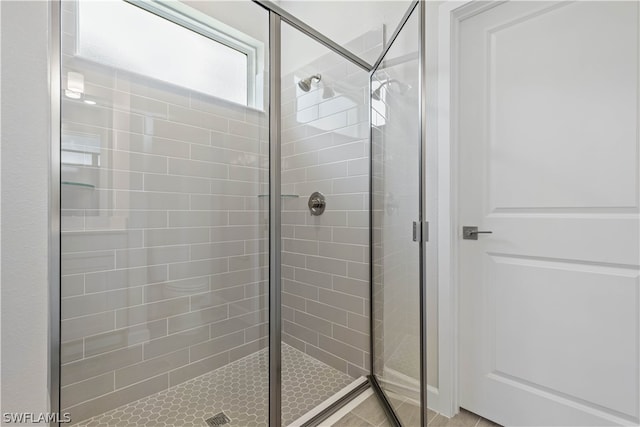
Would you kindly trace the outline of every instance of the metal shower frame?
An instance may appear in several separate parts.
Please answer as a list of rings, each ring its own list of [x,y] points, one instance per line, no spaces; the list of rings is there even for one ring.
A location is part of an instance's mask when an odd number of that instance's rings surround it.
[[[281,427],[281,398],[282,376],[281,343],[281,175],[280,144],[272,142],[280,141],[281,131],[281,72],[280,68],[281,50],[281,22],[288,24],[369,73],[369,94],[373,74],[384,61],[386,55],[414,11],[419,12],[419,82],[421,99],[418,112],[420,123],[419,159],[419,223],[424,224],[425,201],[423,180],[426,163],[424,153],[426,112],[425,65],[425,1],[413,0],[389,41],[374,64],[370,64],[269,0],[251,0],[269,12],[269,146],[270,160],[269,183],[270,196],[269,247],[269,426]],[[50,257],[48,270],[50,306],[49,325],[49,385],[51,410],[60,412],[60,351],[61,299],[60,285],[61,249],[60,245],[61,171],[60,161],[61,135],[61,6],[62,0],[49,0],[50,26],[49,67],[51,110],[50,179],[49,198],[49,249]],[[426,298],[424,260],[425,232],[419,243],[420,345],[421,425],[426,426],[426,309]],[[374,347],[373,342],[373,314],[372,275],[370,275],[371,363],[369,381],[394,426],[402,426],[373,374]],[[327,417],[361,391],[359,387],[310,420],[305,425]],[[370,177],[373,168],[370,162]],[[373,229],[370,222],[370,237]],[[371,185],[368,193],[371,199]]]

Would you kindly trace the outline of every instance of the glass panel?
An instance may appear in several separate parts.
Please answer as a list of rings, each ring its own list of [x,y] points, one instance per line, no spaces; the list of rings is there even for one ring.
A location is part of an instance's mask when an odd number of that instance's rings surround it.
[[[310,26],[341,45],[371,64],[375,63],[405,14],[411,3],[410,0],[376,1],[310,1],[284,0],[277,3],[277,4]]]
[[[419,219],[420,120],[419,105],[418,10],[416,9],[389,51],[380,67],[372,76],[372,163],[373,267],[374,367],[373,371],[403,425],[411,426],[420,424],[420,300],[419,243],[413,241],[412,223]]]
[[[283,425],[288,425],[359,377],[368,374],[369,350],[370,344],[368,330],[369,285],[368,281],[369,263],[368,193],[369,187],[369,137],[368,73],[289,26],[283,23],[282,30],[282,244],[282,331]],[[308,202],[313,192],[323,193],[327,208],[318,216],[311,215]]]
[[[222,412],[237,425],[266,425],[268,421],[268,294],[268,114],[262,104],[258,110],[229,102],[193,88],[189,90],[171,82],[157,80],[154,75],[134,74],[127,69],[88,60],[77,53],[77,32],[84,24],[77,2],[64,1],[62,15],[62,176],[62,326],[61,407],[70,414],[74,423],[91,421],[96,425],[206,425],[204,420]],[[252,23],[253,36],[264,54],[268,46],[268,12],[251,2],[241,2],[244,13],[235,20]],[[114,22],[107,34],[113,35],[121,30],[135,39],[144,39],[152,29],[134,19]],[[120,47],[130,55],[146,58],[142,46],[124,41]],[[257,82],[266,82],[263,53],[251,77]],[[188,48],[182,51],[194,63],[201,58]],[[232,27],[234,18],[214,16]],[[161,43],[158,52],[171,56]],[[178,32],[186,30],[164,20]],[[217,61],[217,67],[224,69],[228,63]],[[145,59],[144,66],[160,66]]]

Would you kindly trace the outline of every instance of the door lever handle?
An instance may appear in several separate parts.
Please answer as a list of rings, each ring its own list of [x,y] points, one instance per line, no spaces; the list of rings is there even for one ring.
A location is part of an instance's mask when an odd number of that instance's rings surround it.
[[[463,239],[466,240],[478,240],[478,234],[492,234],[492,231],[479,231],[477,226],[463,226]]]

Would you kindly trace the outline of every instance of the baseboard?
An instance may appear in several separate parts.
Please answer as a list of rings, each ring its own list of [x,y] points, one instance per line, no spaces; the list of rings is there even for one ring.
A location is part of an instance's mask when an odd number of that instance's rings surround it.
[[[440,400],[439,389],[429,385],[427,385],[427,405],[429,409],[433,411],[438,413],[442,413]]]

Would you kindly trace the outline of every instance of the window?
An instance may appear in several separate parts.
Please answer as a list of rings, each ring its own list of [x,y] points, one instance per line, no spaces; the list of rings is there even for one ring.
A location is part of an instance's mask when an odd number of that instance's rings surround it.
[[[255,92],[255,77],[256,47],[229,36],[156,2],[138,2],[134,4],[123,1],[79,1],[77,55],[86,59],[162,81],[244,105],[256,105]]]

